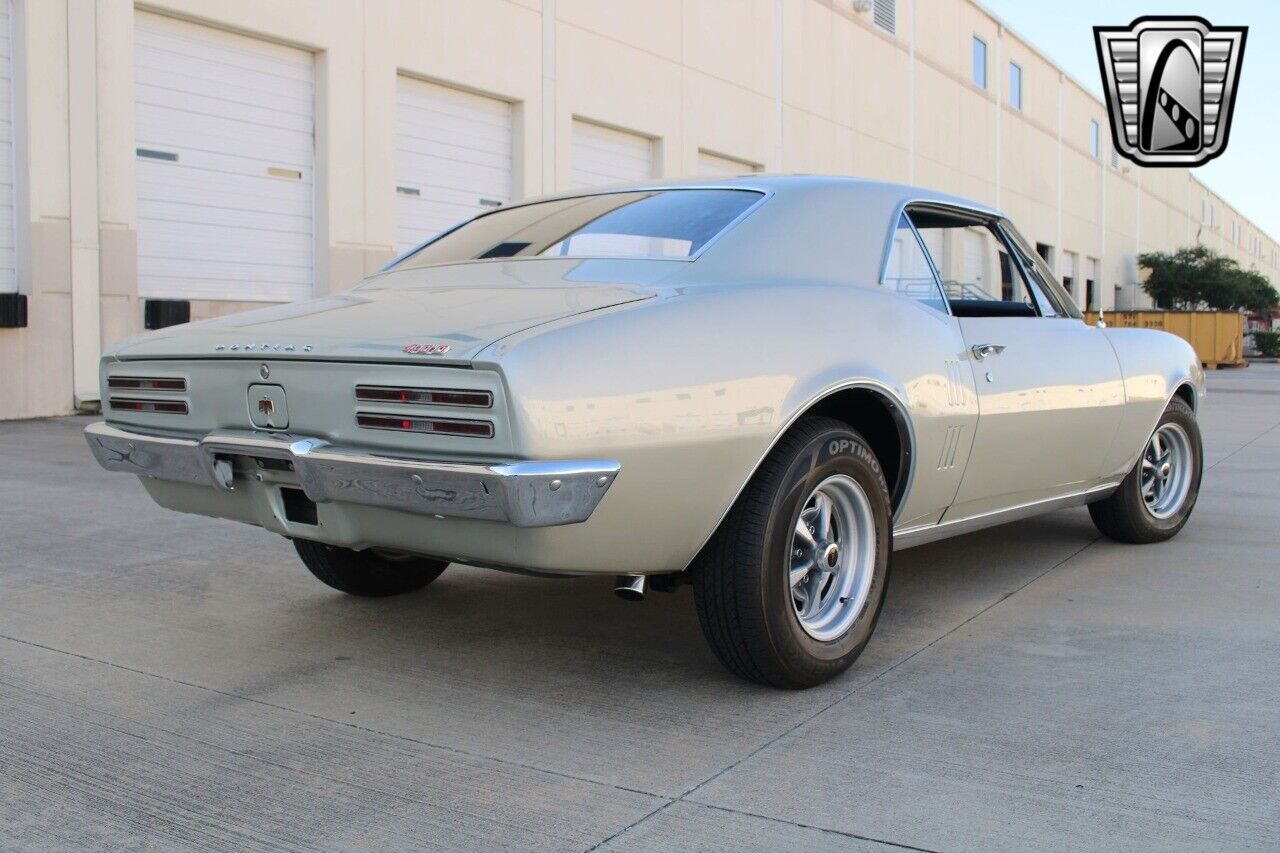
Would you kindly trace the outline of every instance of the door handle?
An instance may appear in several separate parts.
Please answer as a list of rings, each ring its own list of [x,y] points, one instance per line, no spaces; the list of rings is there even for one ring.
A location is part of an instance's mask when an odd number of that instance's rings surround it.
[[[1002,353],[1007,348],[1003,345],[987,344],[975,344],[970,348],[972,353],[977,360],[983,360],[988,357]]]

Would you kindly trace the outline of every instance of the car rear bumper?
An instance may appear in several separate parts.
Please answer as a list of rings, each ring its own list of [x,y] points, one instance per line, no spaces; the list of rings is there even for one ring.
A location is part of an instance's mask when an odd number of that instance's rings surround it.
[[[316,504],[336,502],[369,506],[441,518],[464,518],[506,522],[517,527],[548,527],[582,523],[590,517],[618,475],[619,463],[606,460],[523,461],[499,463],[454,463],[378,456],[332,445],[322,439],[277,433],[218,430],[198,439],[145,435],[98,422],[86,427],[85,436],[94,455],[103,468],[157,480],[234,492],[248,465],[293,473],[301,490]]]

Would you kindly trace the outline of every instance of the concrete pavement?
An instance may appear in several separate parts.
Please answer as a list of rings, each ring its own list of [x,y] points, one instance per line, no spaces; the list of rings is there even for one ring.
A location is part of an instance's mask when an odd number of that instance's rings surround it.
[[[343,597],[310,578],[286,542],[256,529],[160,511],[132,479],[99,471],[78,435],[87,418],[0,423],[0,848],[132,847],[750,850],[878,848],[1280,848],[1280,366],[1213,372],[1202,416],[1208,468],[1196,514],[1171,543],[1136,548],[1100,540],[1082,509],[903,552],[896,557],[885,615],[864,657],[841,680],[798,694],[743,685],[722,671],[702,641],[688,588],[635,605],[614,599],[607,579],[539,580],[454,566],[427,591],[397,600],[365,601]]]

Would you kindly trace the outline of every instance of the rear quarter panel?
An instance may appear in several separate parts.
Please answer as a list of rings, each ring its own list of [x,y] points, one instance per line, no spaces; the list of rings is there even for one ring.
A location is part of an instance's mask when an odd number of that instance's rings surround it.
[[[907,406],[915,442],[912,480],[898,514],[898,522],[936,520],[954,497],[962,465],[937,471],[936,459],[956,442],[951,426],[968,426],[958,457],[963,460],[976,416],[976,400],[961,371],[947,369],[948,362],[963,363],[964,349],[954,319],[875,287],[839,282],[800,282],[772,285],[707,285],[671,289],[653,301],[512,336],[484,353],[506,377],[513,428],[522,454],[532,458],[610,458],[622,463],[621,476],[586,524],[546,530],[548,545],[585,569],[648,572],[684,569],[712,533],[772,443],[812,402],[843,385],[875,386]]]

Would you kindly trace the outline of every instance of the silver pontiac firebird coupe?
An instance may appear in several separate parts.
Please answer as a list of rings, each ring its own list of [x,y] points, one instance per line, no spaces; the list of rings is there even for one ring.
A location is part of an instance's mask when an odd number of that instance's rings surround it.
[[[912,187],[837,177],[750,177],[570,192],[487,211],[423,244],[347,292],[146,334],[115,346],[101,361],[105,420],[86,429],[89,445],[103,468],[136,474],[156,502],[167,508],[254,524],[291,539],[307,568],[332,588],[379,597],[420,589],[453,562],[549,575],[613,574],[624,598],[691,582],[703,632],[725,666],[742,677],[790,689],[818,684],[848,668],[868,642],[884,600],[892,551],[1054,510],[1086,504],[1101,533],[1125,543],[1170,539],[1186,523],[1197,498],[1203,461],[1196,417],[1204,375],[1189,345],[1162,331],[1089,327],[1042,259],[1001,213],[983,205]]]

